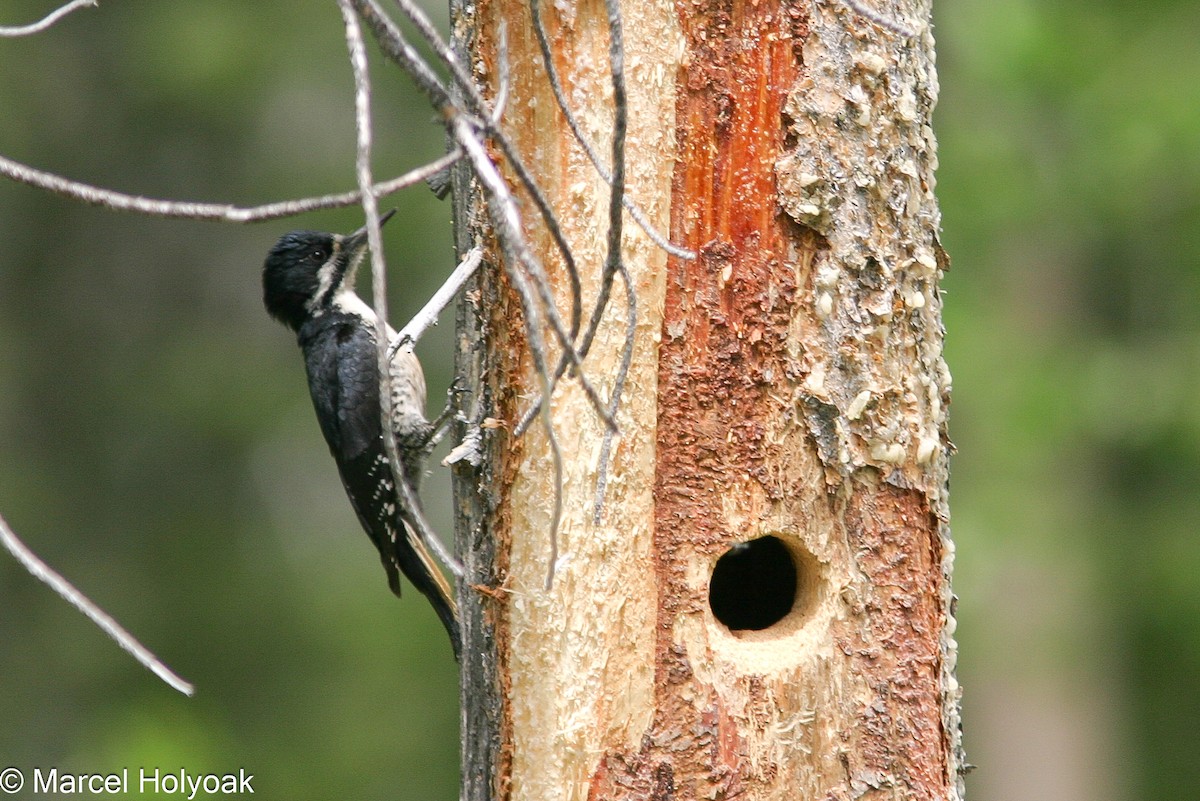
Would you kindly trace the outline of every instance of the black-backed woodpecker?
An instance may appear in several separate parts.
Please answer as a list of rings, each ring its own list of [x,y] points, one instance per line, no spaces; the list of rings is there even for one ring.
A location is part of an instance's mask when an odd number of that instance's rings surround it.
[[[268,313],[295,332],[305,361],[310,392],[320,426],[358,519],[378,550],[393,594],[400,595],[399,573],[403,573],[431,603],[449,635],[457,655],[459,637],[453,596],[449,585],[431,555],[405,522],[406,513],[398,499],[383,440],[376,315],[354,292],[356,274],[367,247],[366,227],[347,235],[301,230],[284,234],[267,255],[263,273],[264,302]],[[426,390],[422,368],[410,346],[398,349],[390,364],[391,422],[407,481],[415,494],[420,484],[426,445],[433,431],[424,414]]]

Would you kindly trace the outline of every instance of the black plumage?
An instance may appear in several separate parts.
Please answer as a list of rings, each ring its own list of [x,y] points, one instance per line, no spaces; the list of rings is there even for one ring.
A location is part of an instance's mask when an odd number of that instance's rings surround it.
[[[364,230],[344,237],[320,232],[296,231],[283,236],[269,254],[264,265],[264,301],[269,313],[295,331],[304,356],[310,392],[322,433],[337,464],[342,483],[361,524],[377,548],[393,593],[400,595],[400,572],[430,601],[446,629],[457,652],[459,637],[452,591],[428,551],[407,525],[386,455],[383,436],[375,314],[352,292],[353,281],[366,243]],[[423,448],[432,431],[424,416],[425,386],[420,364],[410,349],[400,349],[389,364],[393,403],[392,424],[407,481],[415,496],[421,479]]]

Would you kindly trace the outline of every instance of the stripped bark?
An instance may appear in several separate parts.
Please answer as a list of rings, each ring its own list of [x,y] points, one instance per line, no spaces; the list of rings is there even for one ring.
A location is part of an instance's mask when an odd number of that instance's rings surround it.
[[[939,216],[933,193],[936,146],[929,124],[937,89],[927,2],[897,2],[895,31],[836,3],[648,1],[623,4],[629,105],[629,190],[651,220],[699,258],[671,258],[630,226],[623,251],[639,297],[638,335],[602,517],[593,523],[591,504],[603,426],[570,378],[554,394],[551,417],[567,459],[561,565],[552,591],[544,590],[551,485],[545,432],[535,426],[520,440],[507,433],[537,390],[514,299],[499,270],[490,270],[460,314],[460,364],[481,382],[474,417],[492,419],[478,470],[459,470],[462,557],[475,586],[464,586],[464,799],[958,798],[962,795],[946,487],[949,377],[941,357]],[[495,31],[504,20],[514,81],[503,125],[551,199],[583,273],[584,299],[595,298],[604,252],[607,188],[575,144],[547,84],[524,0],[485,0],[456,8],[457,45],[483,85],[495,85]],[[604,4],[584,0],[542,7],[567,96],[593,142],[606,154],[612,117]],[[798,578],[789,612],[763,630],[732,630],[715,617],[709,599],[712,570],[731,546],[768,536],[783,542]],[[584,369],[602,390],[609,390],[625,328],[618,303],[608,313]],[[458,186],[460,249],[488,239],[484,216],[465,182]],[[554,277],[563,278],[547,237],[527,215],[526,234]]]

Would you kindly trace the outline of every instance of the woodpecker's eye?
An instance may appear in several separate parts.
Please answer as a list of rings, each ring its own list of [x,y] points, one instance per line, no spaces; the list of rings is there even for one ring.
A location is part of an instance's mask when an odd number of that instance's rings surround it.
[[[326,258],[326,252],[321,248],[316,248],[310,252],[309,257],[314,262],[319,264],[324,262]]]

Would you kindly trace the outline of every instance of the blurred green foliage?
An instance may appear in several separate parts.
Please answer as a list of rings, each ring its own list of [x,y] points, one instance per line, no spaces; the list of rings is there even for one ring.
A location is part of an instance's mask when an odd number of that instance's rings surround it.
[[[953,527],[957,544],[967,756],[981,766],[968,785],[975,798],[1191,798],[1200,779],[1195,721],[1200,710],[1200,258],[1200,52],[1195,43],[1200,7],[1188,2],[1065,2],[955,0],[935,6],[942,95],[935,121],[942,156],[938,187],[946,245],[955,263],[945,280],[947,356],[956,379],[951,429],[959,451],[952,468]]]
[[[290,335],[261,312],[258,266],[287,221],[246,227],[155,220],[97,210],[3,181],[0,207],[0,510],[31,546],[200,688],[194,701],[168,691],[5,556],[0,563],[0,763],[92,772],[138,766],[252,772],[263,798],[451,799],[457,788],[457,674],[435,618],[414,593],[395,603],[343,497],[308,404],[300,358]],[[945,281],[948,358],[955,376],[953,494],[967,751],[980,768],[968,781],[973,799],[1188,799],[1200,781],[1194,722],[1200,712],[1200,269],[1199,5],[1178,1],[1108,3],[948,0],[935,7],[942,95],[936,117],[945,244],[955,262]],[[156,0],[83,10],[37,38],[0,41],[0,153],[73,177],[147,195],[252,204],[353,186],[350,80],[337,8],[324,0]],[[394,196],[401,215],[386,228],[394,318],[405,320],[450,266],[448,207],[419,189]],[[441,152],[442,134],[406,79],[377,63],[378,174],[395,174]],[[448,381],[449,325],[422,342],[434,400]],[[346,231],[360,222],[353,210],[309,215],[298,224]],[[53,3],[9,0],[0,25],[34,20]],[[433,480],[427,504],[448,532],[446,485]]]
[[[262,798],[447,799],[457,796],[457,671],[439,623],[417,593],[391,598],[373,548],[357,526],[313,417],[295,337],[265,315],[261,303],[261,258],[289,226],[348,230],[362,223],[355,209],[245,227],[158,220],[106,212],[3,181],[0,203],[0,511],[30,546],[199,688],[191,701],[164,687],[5,555],[0,558],[0,764],[84,772],[150,769],[253,773]],[[324,0],[154,0],[81,10],[41,36],[0,41],[0,152],[26,163],[124,191],[164,197],[252,204],[354,187],[352,89],[338,7]],[[448,206],[419,188],[393,197],[401,213],[386,229],[394,317],[412,314],[452,265]],[[405,77],[376,66],[377,171],[388,178],[443,152],[442,131]],[[434,406],[449,381],[449,322],[423,342]],[[449,532],[447,481],[430,479],[426,500],[440,531]],[[3,25],[32,21],[55,4],[32,0],[2,4]]]

